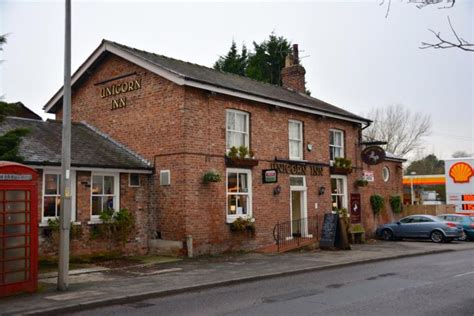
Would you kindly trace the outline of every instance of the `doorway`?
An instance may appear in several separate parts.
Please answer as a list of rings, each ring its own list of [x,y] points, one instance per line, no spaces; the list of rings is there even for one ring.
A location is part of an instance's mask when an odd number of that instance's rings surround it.
[[[308,227],[307,218],[306,195],[306,185],[304,176],[290,176],[290,209],[291,231],[291,237],[307,237]]]

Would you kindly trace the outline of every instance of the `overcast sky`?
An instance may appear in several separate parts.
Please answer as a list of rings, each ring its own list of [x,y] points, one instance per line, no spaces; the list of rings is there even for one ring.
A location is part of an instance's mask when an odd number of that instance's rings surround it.
[[[467,40],[474,42],[474,0],[458,0],[454,8],[448,9],[426,7],[421,10],[403,0],[393,0],[389,16],[385,18],[386,6],[379,6],[380,0],[369,1],[243,2],[221,2],[101,1],[72,1],[72,67],[74,71],[88,57],[104,38],[137,48],[204,65],[211,66],[217,58],[227,52],[232,40],[251,47],[253,41],[261,42],[273,31],[299,45],[307,73],[307,85],[313,96],[358,114],[365,114],[372,108],[401,103],[414,111],[429,113],[433,122],[433,133],[425,142],[424,154],[432,152],[442,158],[448,158],[456,149],[474,153],[474,54],[456,49],[442,50],[419,50],[420,41],[435,41],[428,28],[440,31],[446,38],[452,38],[447,21],[448,14],[457,32]],[[0,56],[4,61],[0,66],[0,93],[8,102],[20,101],[45,118],[42,107],[62,85],[64,40],[64,1],[0,1],[0,34],[8,34],[8,42]]]

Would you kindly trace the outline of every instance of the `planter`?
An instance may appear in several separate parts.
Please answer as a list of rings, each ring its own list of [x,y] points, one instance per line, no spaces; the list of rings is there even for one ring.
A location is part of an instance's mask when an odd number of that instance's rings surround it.
[[[227,157],[225,158],[226,162],[226,166],[228,167],[247,168],[253,168],[253,167],[258,165],[258,160],[254,159],[244,159],[236,158],[232,159]]]
[[[333,174],[337,174],[344,175],[351,174],[352,172],[352,168],[348,168],[334,167],[330,167],[330,173]]]

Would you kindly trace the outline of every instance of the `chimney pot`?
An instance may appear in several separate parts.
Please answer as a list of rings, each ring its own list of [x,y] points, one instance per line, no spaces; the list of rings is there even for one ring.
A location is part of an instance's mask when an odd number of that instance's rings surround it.
[[[300,93],[305,93],[306,90],[305,85],[305,70],[303,66],[299,64],[298,44],[293,44],[291,52],[287,56],[285,60],[285,67],[282,69],[281,74],[282,86]]]

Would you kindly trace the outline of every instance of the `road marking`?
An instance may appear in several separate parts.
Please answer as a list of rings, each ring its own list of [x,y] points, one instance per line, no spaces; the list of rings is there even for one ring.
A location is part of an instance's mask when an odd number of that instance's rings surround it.
[[[459,277],[467,275],[474,274],[474,271],[470,271],[472,272],[468,272],[456,275],[453,277]]]

